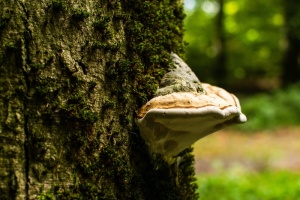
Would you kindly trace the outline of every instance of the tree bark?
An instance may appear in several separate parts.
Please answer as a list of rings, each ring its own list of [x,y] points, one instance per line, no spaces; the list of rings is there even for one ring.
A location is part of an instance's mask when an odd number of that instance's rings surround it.
[[[43,0],[39,1],[19,0],[0,0],[0,72],[1,76],[0,99],[0,199],[141,199],[198,199],[195,191],[193,162],[193,158],[190,154],[191,148],[181,153],[181,162],[169,164],[164,161],[161,156],[152,154],[140,137],[135,121],[136,111],[153,96],[161,78],[171,65],[170,51],[182,53],[182,28],[183,12],[182,5],[176,0],[153,1],[113,0],[102,1],[82,0]]]

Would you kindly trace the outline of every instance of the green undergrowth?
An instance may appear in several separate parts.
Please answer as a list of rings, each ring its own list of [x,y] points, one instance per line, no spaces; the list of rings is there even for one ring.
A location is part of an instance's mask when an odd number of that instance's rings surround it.
[[[197,176],[198,192],[200,195],[200,200],[294,200],[299,199],[300,195],[300,175],[293,172],[281,171],[276,172],[267,172],[257,173],[235,174],[231,173],[227,174],[207,175],[201,175]]]
[[[240,99],[241,104],[243,113],[247,116],[248,121],[244,124],[238,127],[239,130],[248,131],[255,131],[265,129],[269,129],[276,128],[284,126],[290,126],[299,125],[300,119],[300,89],[299,91],[300,85],[298,84],[289,87],[285,89],[278,90],[271,93],[258,94]]]

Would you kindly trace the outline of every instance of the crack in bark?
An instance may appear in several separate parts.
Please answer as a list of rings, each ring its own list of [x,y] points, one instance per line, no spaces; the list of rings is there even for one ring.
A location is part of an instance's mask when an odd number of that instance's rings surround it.
[[[24,109],[24,130],[25,138],[24,142],[25,172],[25,200],[29,200],[29,187],[30,181],[29,174],[30,166],[29,145],[29,133],[28,122],[29,118],[27,113],[28,109],[28,101],[30,97],[30,82],[28,74],[27,63],[30,63],[29,56],[29,45],[30,41],[32,38],[31,30],[29,28],[29,23],[28,21],[29,17],[29,13],[24,3],[20,2],[19,2],[26,16],[22,18],[24,26],[25,31],[24,32],[24,39],[21,39],[21,52],[22,68],[23,74],[25,81],[26,86],[25,97],[23,101]]]
[[[83,62],[74,60],[80,65],[78,66],[80,66],[82,70],[84,75],[87,75],[87,67]]]
[[[24,107],[24,129],[25,139],[24,144],[25,164],[25,175],[26,179],[25,190],[25,196],[26,200],[30,199],[29,198],[29,185],[30,181],[29,176],[29,168],[30,164],[29,149],[29,138],[28,119],[28,114],[26,114],[26,113],[28,109],[28,101],[30,88],[30,84],[28,75],[26,71],[26,58],[28,53],[26,45],[29,45],[25,43],[27,42],[22,42],[22,60],[24,61],[22,64],[23,71],[23,75],[25,80],[26,87],[26,91],[25,98],[23,103]]]
[[[25,161],[25,175],[26,179],[25,190],[25,196],[26,200],[30,199],[29,198],[29,181],[30,183],[29,174],[29,167],[30,163],[29,156],[28,138],[29,137],[28,132],[28,117],[25,113],[24,116],[24,126],[25,138],[24,145]]]

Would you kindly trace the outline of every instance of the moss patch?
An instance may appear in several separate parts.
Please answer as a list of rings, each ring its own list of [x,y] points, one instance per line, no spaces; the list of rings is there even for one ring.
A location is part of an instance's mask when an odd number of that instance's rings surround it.
[[[134,92],[139,96],[138,105],[140,106],[153,96],[154,93],[157,88],[161,78],[171,66],[170,52],[173,51],[179,53],[179,54],[183,52],[182,33],[183,28],[182,23],[184,16],[181,5],[180,7],[176,1],[128,1],[125,6],[126,8],[131,10],[130,23],[127,23],[126,30],[127,48],[131,50],[129,57],[134,58],[134,60],[130,60],[132,64],[132,70],[130,74],[136,87]]]
[[[171,66],[171,50],[179,54],[183,52],[182,33],[182,22],[183,16],[182,7],[174,0],[152,1],[114,0],[93,2],[93,6],[84,1],[72,2],[61,0],[53,0],[48,2],[23,3],[15,13],[23,13],[22,17],[15,15],[9,19],[4,17],[1,23],[5,29],[1,34],[7,34],[5,30],[11,25],[17,33],[20,27],[24,28],[20,34],[14,37],[7,35],[4,43],[5,47],[0,56],[5,62],[1,62],[1,70],[17,74],[25,88],[13,92],[19,92],[25,107],[23,113],[26,118],[26,137],[29,141],[23,145],[28,149],[27,174],[34,192],[40,190],[39,199],[83,199],[195,199],[194,186],[189,185],[193,178],[192,158],[187,151],[182,155],[184,161],[178,165],[169,165],[158,155],[149,154],[147,147],[140,137],[135,125],[136,111],[153,96],[162,77]],[[20,61],[15,64],[16,56]],[[16,45],[13,41],[21,41]],[[38,155],[30,155],[37,151]],[[53,183],[49,189],[49,182]],[[17,23],[14,27],[12,22]]]

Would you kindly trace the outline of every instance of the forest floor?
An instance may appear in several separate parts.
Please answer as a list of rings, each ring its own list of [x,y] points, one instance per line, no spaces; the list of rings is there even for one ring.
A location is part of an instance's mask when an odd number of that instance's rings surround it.
[[[241,132],[230,129],[220,131],[201,139],[194,145],[195,163],[195,167],[196,175],[203,174],[207,174],[231,171],[248,172],[278,171],[282,170],[293,171],[300,171],[300,127],[287,127],[283,128],[279,128],[274,130],[265,130],[253,133]]]

